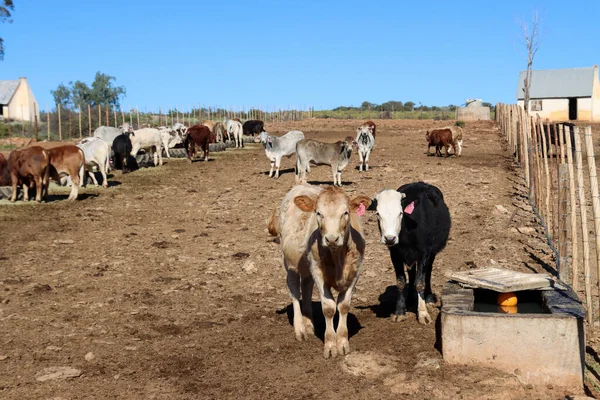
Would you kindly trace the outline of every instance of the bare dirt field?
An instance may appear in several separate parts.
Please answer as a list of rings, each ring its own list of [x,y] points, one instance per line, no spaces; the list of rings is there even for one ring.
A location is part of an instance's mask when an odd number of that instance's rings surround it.
[[[521,383],[515,376],[482,367],[446,365],[442,360],[435,325],[419,325],[413,312],[405,322],[393,323],[388,314],[394,299],[394,274],[387,249],[379,243],[376,218],[370,211],[362,218],[367,240],[366,257],[349,318],[351,354],[328,361],[322,357],[323,322],[318,299],[314,297],[317,336],[303,343],[294,340],[289,299],[278,245],[266,232],[265,219],[294,183],[294,157],[282,163],[282,176],[277,180],[266,177],[270,165],[259,145],[248,145],[246,149],[212,153],[209,163],[169,159],[163,167],[144,169],[125,175],[115,171],[109,189],[85,188],[78,202],[63,201],[68,194],[53,196],[47,204],[0,205],[2,240],[0,250],[0,399],[150,399],[154,398],[359,399],[401,398],[414,399],[557,399],[576,390],[551,386],[533,387]],[[402,184],[422,179],[441,188],[454,221],[449,242],[434,264],[433,289],[438,296],[449,272],[494,265],[526,272],[543,271],[553,260],[541,234],[521,234],[514,228],[538,225],[522,198],[524,189],[493,122],[467,123],[463,158],[441,158],[425,156],[424,129],[445,124],[432,121],[377,121],[377,143],[371,158],[371,171],[359,174],[356,154],[342,176],[346,192],[371,196],[383,188],[397,188]],[[335,142],[354,132],[357,121],[313,120],[266,125],[273,134],[294,128],[303,130],[307,137]],[[79,370],[72,379],[38,381],[47,367],[70,367]],[[307,178],[314,184],[331,184],[330,167],[314,167]]]

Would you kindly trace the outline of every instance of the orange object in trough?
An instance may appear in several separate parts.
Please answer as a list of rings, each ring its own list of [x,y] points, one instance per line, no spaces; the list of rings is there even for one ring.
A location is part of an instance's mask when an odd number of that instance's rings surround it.
[[[516,306],[518,302],[517,297],[514,293],[510,292],[506,293],[499,293],[497,297],[497,304],[501,306]]]
[[[511,314],[516,314],[518,311],[518,307],[516,306],[504,306],[503,305],[499,306],[499,308],[502,313]]]

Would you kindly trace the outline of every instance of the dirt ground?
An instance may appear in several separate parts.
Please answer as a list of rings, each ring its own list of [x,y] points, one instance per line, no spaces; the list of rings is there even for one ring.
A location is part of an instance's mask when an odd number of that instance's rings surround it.
[[[557,399],[576,390],[550,386],[538,387],[522,384],[515,376],[487,368],[444,364],[436,340],[436,324],[421,326],[412,313],[404,323],[392,323],[388,312],[394,300],[394,274],[387,249],[379,243],[376,217],[370,212],[362,218],[367,240],[366,257],[349,318],[351,355],[326,361],[322,355],[322,340],[316,336],[305,342],[296,342],[290,320],[291,310],[278,244],[268,235],[264,220],[294,183],[294,158],[282,162],[282,176],[277,180],[267,178],[269,163],[259,145],[249,145],[246,149],[212,153],[209,163],[169,159],[163,167],[144,169],[125,175],[115,171],[108,189],[84,188],[77,202],[66,202],[67,191],[53,196],[47,204],[0,204],[2,239],[0,246],[0,397],[4,399],[86,399],[97,398],[146,399],[158,398],[357,399],[397,397],[411,399]],[[514,228],[538,225],[522,198],[524,189],[493,122],[467,123],[463,157],[449,159],[425,156],[424,129],[445,124],[432,121],[377,121],[377,143],[371,158],[371,171],[359,174],[357,155],[341,176],[348,193],[368,195],[420,179],[440,187],[450,210],[453,224],[447,248],[435,259],[432,283],[438,296],[449,272],[495,265],[526,272],[544,270],[553,258],[540,233],[523,235]],[[273,134],[283,133],[292,128],[304,130],[306,136],[332,142],[353,133],[357,121],[310,120],[266,126]],[[82,373],[72,379],[37,381],[45,367],[74,367]],[[316,184],[331,184],[330,167],[313,167],[308,180]],[[317,297],[313,298],[316,316],[322,318]],[[324,321],[317,319],[317,333],[322,337]]]

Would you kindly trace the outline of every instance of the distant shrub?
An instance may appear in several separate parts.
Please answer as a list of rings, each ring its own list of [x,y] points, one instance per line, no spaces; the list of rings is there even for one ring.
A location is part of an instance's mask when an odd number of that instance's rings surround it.
[[[465,121],[459,120],[458,122],[457,120],[455,124],[457,127],[464,128],[466,124]]]

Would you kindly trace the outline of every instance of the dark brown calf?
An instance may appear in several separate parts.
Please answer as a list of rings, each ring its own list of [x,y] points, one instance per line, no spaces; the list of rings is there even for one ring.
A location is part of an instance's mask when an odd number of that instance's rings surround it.
[[[10,172],[8,166],[8,162],[4,155],[0,153],[0,186],[10,186],[11,184]]]
[[[204,161],[208,161],[209,153],[209,144],[217,142],[215,137],[209,128],[203,125],[194,125],[188,129],[184,144],[186,149],[188,161],[192,162],[192,158],[196,156],[196,144],[200,146],[204,153]]]
[[[363,125],[363,126],[367,126],[372,128],[372,132],[374,139],[376,136],[376,126],[374,122],[370,120],[367,120]]]
[[[427,154],[429,154],[430,147],[435,146],[436,148],[436,156],[442,156],[441,152],[441,148],[444,147],[446,152],[446,157],[450,156],[449,155],[449,147],[453,146],[453,142],[452,131],[449,129],[435,129],[430,132],[428,130],[426,134],[426,139],[428,142]]]
[[[78,192],[80,186],[83,181],[85,157],[82,149],[74,145],[65,145],[49,149],[48,151],[50,155],[50,177],[57,182],[59,182],[61,177],[70,176],[72,183],[72,188],[68,200],[77,200]]]
[[[49,181],[49,169],[50,156],[48,151],[38,146],[14,150],[10,153],[8,161],[8,167],[10,175],[12,188],[12,195],[10,201],[15,202],[17,195],[17,187],[20,183],[23,187],[23,201],[29,201],[29,188],[35,186],[36,192],[36,201],[41,202],[45,190],[47,195],[47,188]]]

